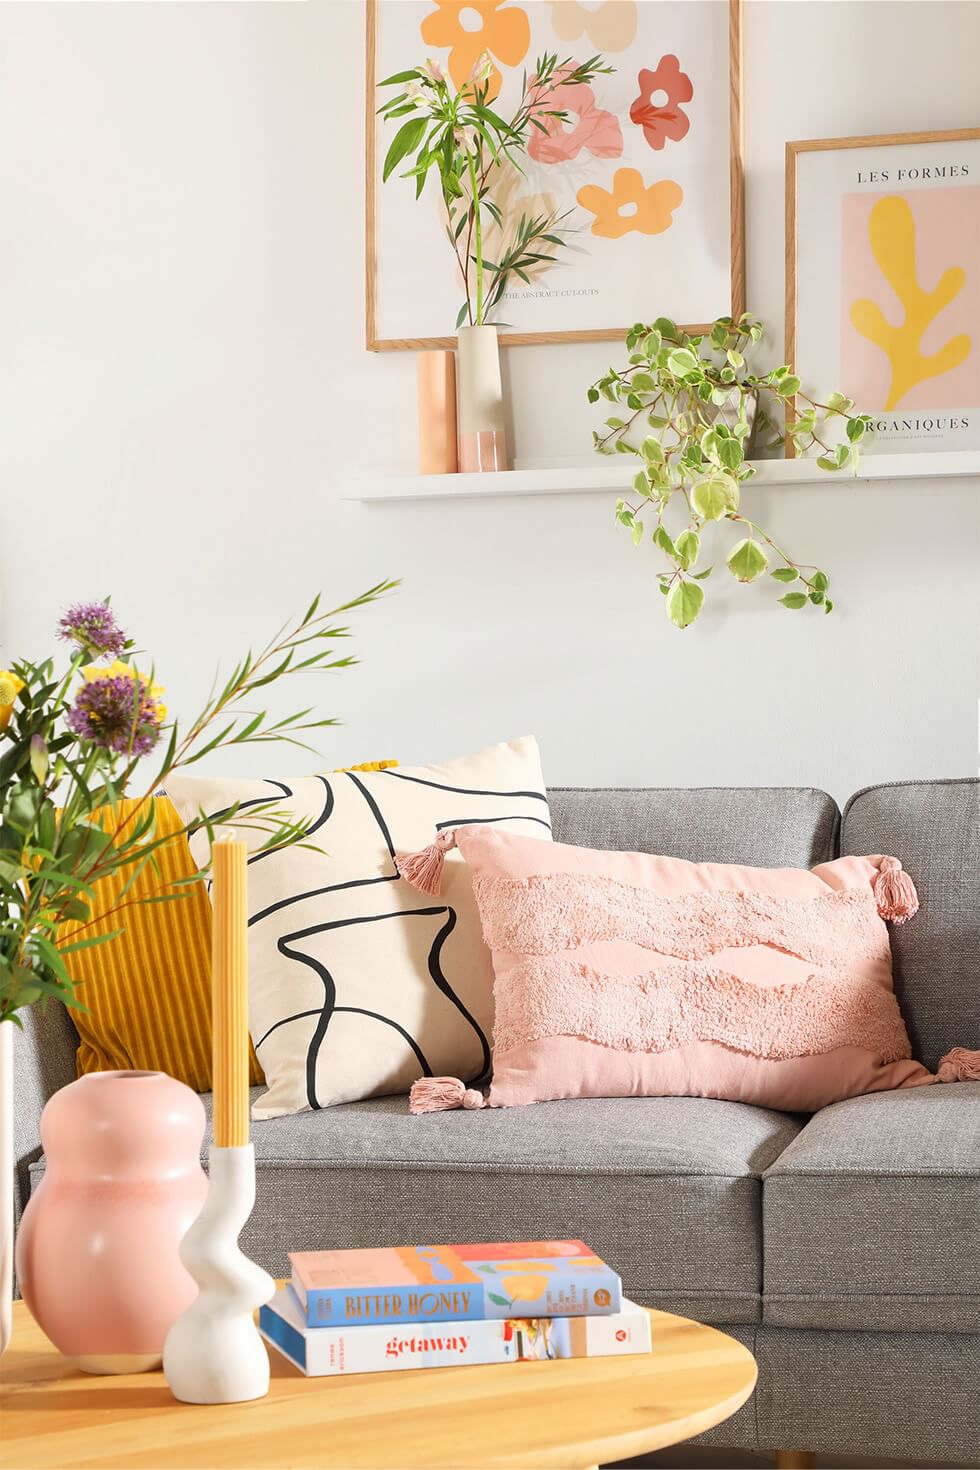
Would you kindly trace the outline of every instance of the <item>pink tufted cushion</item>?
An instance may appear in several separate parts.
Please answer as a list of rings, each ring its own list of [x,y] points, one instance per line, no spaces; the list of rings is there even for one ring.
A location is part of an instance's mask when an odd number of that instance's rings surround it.
[[[855,1094],[930,1083],[933,1075],[915,1061],[893,989],[888,931],[878,909],[889,912],[884,879],[894,880],[899,864],[879,857],[846,857],[805,870],[749,868],[546,843],[486,827],[457,828],[456,845],[473,872],[473,886],[495,973],[494,1073],[489,1106],[508,1106],[561,1098],[627,1095],[700,1095],[739,1100],[779,1109],[809,1111]]]

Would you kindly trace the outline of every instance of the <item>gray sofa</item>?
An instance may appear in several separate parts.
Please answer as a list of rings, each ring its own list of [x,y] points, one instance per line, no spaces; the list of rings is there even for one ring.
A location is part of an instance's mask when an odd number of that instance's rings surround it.
[[[257,1205],[243,1240],[248,1252],[273,1273],[287,1273],[287,1250],[465,1239],[581,1237],[620,1269],[630,1295],[640,1302],[718,1324],[753,1349],[761,1369],[756,1394],[734,1417],[703,1438],[715,1445],[977,1463],[980,1452],[980,1083],[961,1083],[854,1098],[807,1118],[724,1101],[680,1098],[559,1102],[521,1109],[410,1117],[404,1098],[381,1099],[254,1125],[258,1173]],[[953,1044],[980,1048],[980,783],[962,780],[873,786],[852,797],[842,815],[828,795],[810,789],[558,790],[551,794],[556,839],[590,846],[654,851],[699,860],[806,866],[849,852],[898,855],[917,883],[922,910],[892,935],[897,990],[917,1057],[931,1067]],[[43,1171],[37,1119],[45,1099],[73,1076],[74,1033],[62,1009],[34,1010],[16,1055],[18,1189],[23,1199]]]

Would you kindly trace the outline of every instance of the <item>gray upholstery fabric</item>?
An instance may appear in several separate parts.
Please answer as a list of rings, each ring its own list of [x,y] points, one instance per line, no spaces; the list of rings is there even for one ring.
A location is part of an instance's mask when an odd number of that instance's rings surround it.
[[[912,922],[890,929],[896,991],[910,1034],[914,1055],[933,1071],[940,1057],[954,1045],[980,1049],[980,780],[963,780],[903,783],[871,787],[852,796],[845,809],[841,837],[841,854],[885,853],[898,857],[915,881],[921,908]]]
[[[14,1027],[13,1065],[14,1079],[14,1104],[13,1135],[15,1170],[14,1181],[14,1203],[15,1227],[30,1192],[29,1168],[41,1156],[40,1115],[46,1101],[56,1090],[76,1079],[75,1054],[79,1039],[65,1008],[59,1002],[50,1002],[45,1011],[37,1004],[20,1012],[23,1029]]]
[[[621,1271],[628,1294],[643,1303],[717,1322],[754,1322],[760,1315],[761,1248],[759,1238],[760,1176],[798,1132],[799,1121],[775,1112],[705,1099],[618,1099],[559,1102],[518,1109],[411,1116],[404,1098],[381,1099],[264,1122],[252,1128],[258,1161],[258,1203],[245,1236],[249,1247],[266,1268],[282,1274],[288,1250],[414,1243],[445,1239],[582,1238]]]
[[[274,1275],[288,1275],[287,1251],[456,1240],[581,1237],[620,1270],[628,1294],[641,1303],[719,1323],[754,1322],[760,1317],[761,1246],[759,1238],[760,1176],[799,1131],[800,1122],[786,1115],[733,1103],[685,1098],[567,1101],[518,1109],[411,1116],[405,1098],[387,1098],[265,1121],[251,1129],[257,1157],[257,1201],[242,1241],[249,1254]],[[43,1161],[31,1170],[35,1183],[43,1171]]]
[[[940,1333],[812,1332],[761,1327],[757,1332],[755,1350],[760,1376],[754,1397],[760,1449],[770,1452],[790,1448],[833,1454],[899,1458],[913,1466],[924,1461],[949,1460],[975,1466],[980,1459],[980,1337]]]
[[[968,1082],[873,1094],[829,1106],[816,1115],[767,1171],[763,1185],[764,1321],[771,1326],[920,1331],[980,1332],[980,1083]]]
[[[651,852],[690,860],[736,863],[758,866],[811,866],[835,856],[840,814],[834,801],[823,792],[809,788],[579,789],[562,787],[548,792],[555,841],[597,848]]]

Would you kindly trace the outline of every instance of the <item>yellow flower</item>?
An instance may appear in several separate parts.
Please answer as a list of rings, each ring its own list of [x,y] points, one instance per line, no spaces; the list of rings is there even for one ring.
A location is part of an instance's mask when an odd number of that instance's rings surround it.
[[[24,687],[24,681],[9,671],[0,670],[0,732],[6,730],[12,715],[14,703],[18,694]]]
[[[167,708],[159,699],[165,692],[165,687],[150,681],[140,672],[136,666],[117,659],[105,664],[94,664],[83,666],[80,672],[87,683],[122,677],[140,680],[148,697],[156,704],[157,724],[162,724],[166,718]]]

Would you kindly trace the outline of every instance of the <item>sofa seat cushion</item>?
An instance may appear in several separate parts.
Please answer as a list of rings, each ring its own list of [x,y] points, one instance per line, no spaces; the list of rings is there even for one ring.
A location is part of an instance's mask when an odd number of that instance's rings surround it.
[[[404,1097],[371,1100],[256,1123],[251,1132],[257,1159],[256,1205],[241,1241],[252,1258],[278,1276],[288,1275],[288,1251],[489,1239],[582,1238],[621,1272],[628,1295],[640,1302],[721,1324],[756,1322],[760,1316],[762,1246],[759,1232],[761,1176],[799,1131],[801,1121],[787,1115],[723,1101],[687,1098],[566,1101],[520,1109],[410,1116]],[[35,1188],[44,1164],[32,1169]]]
[[[807,1328],[979,1332],[980,1322],[980,1082],[962,1083],[875,1094],[840,1102],[816,1114],[766,1172],[763,1188],[764,1286],[763,1321],[773,1326]]]

